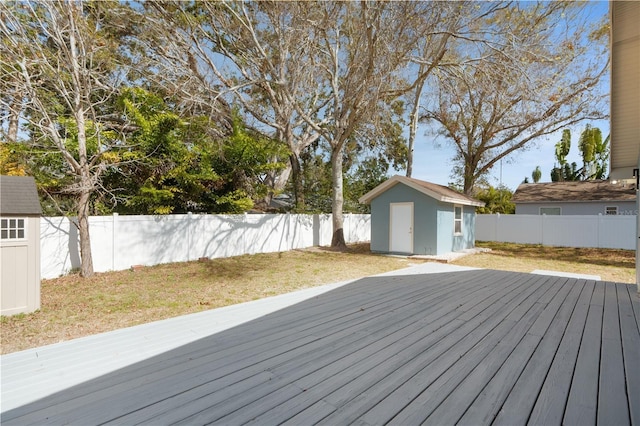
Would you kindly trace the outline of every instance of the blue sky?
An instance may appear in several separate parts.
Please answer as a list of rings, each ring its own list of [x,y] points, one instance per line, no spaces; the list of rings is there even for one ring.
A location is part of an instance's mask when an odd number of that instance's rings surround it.
[[[554,167],[555,151],[555,143],[560,140],[561,132],[551,135],[547,138],[541,138],[531,144],[527,150],[517,152],[509,158],[502,161],[502,166],[498,165],[493,169],[489,178],[489,183],[495,186],[502,184],[513,190],[528,176],[531,182],[531,172],[539,165],[542,171],[541,182],[550,182],[550,170]],[[428,126],[423,126],[418,131],[414,154],[414,166],[413,177],[442,185],[446,185],[453,180],[450,175],[453,167],[451,160],[455,151],[443,140],[433,135]],[[582,161],[577,145],[579,137],[587,122],[583,122],[576,126],[570,128],[572,135],[571,151],[568,157],[569,164],[574,161],[581,167]],[[591,15],[595,21],[608,13],[608,1],[592,1]],[[604,120],[589,122],[594,127],[599,127],[605,138],[609,133],[609,120]],[[402,170],[399,174],[404,174]]]

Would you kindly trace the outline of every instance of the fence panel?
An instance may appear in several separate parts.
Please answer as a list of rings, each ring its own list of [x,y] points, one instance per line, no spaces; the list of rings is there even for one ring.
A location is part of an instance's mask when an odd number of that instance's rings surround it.
[[[542,216],[543,228],[543,235],[542,244],[552,246],[598,247],[598,216]]]
[[[89,217],[94,270],[98,272],[127,269],[133,265],[147,265],[194,260],[204,257],[211,258],[229,257],[238,255],[285,251],[317,245],[327,245],[331,244],[332,228],[331,215],[199,215],[191,214],[160,216],[149,216],[141,215],[131,216],[115,214],[111,216]],[[50,218],[44,217],[41,221],[41,278],[53,278],[63,275],[80,266],[78,231],[69,218],[57,217]],[[370,215],[345,215],[345,239],[350,243],[370,240]]]
[[[41,252],[41,278],[54,278],[66,274],[75,267],[80,266],[80,259],[77,228],[71,222],[67,217],[42,217],[40,223],[41,231],[40,236]]]
[[[603,248],[621,248],[631,250],[636,250],[636,239],[637,215],[626,215],[624,216],[616,216],[614,220],[608,220],[609,216],[598,216],[602,219],[599,224],[599,246]]]
[[[480,241],[492,241],[549,245],[554,246],[605,248],[615,248],[635,250],[636,222],[636,216],[571,215],[562,216],[546,215],[498,215],[478,215],[476,219],[476,239]]]

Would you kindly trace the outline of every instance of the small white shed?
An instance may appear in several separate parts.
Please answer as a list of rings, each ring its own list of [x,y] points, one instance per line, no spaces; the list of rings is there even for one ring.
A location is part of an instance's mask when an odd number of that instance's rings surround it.
[[[32,312],[40,308],[40,217],[42,213],[34,178],[30,177],[18,176],[0,176],[0,260],[1,264],[0,281],[0,315],[9,315]]]

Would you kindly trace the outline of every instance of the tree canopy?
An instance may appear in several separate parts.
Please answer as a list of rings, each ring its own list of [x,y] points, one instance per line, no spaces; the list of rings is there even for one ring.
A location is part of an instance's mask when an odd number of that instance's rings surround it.
[[[342,212],[367,210],[356,202],[359,196],[387,178],[390,169],[411,171],[419,117],[455,148],[454,176],[465,193],[472,193],[498,161],[530,146],[536,139],[585,120],[603,117],[601,82],[608,69],[604,23],[593,29],[585,19],[583,2],[362,2],[185,1],[141,2],[49,0],[0,3],[0,70],[0,102],[3,173],[25,173],[35,175],[47,210],[74,216],[80,232],[84,276],[92,274],[88,214],[125,213],[242,212],[255,207],[267,211],[273,197],[285,193],[293,197],[292,210],[333,212],[333,245],[343,247]],[[579,144],[584,155],[584,176],[602,176],[607,141],[594,128],[582,134]],[[559,154],[569,149],[570,137]]]

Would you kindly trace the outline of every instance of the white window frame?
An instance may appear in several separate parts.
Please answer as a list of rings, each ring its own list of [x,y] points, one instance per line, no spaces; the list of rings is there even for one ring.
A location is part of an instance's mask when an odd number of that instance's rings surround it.
[[[0,241],[23,241],[27,240],[28,218],[24,217],[0,217]]]
[[[562,215],[562,207],[539,207],[539,215],[555,215],[555,214],[544,213],[543,210],[557,209],[559,213],[557,215]]]
[[[462,205],[454,205],[454,225],[453,232],[454,230],[454,235],[463,235],[464,225],[463,219],[464,215],[464,210]],[[457,219],[456,215],[459,208],[460,213],[460,217],[458,218]],[[457,229],[457,225],[459,222],[459,231],[455,230]]]
[[[618,215],[618,206],[605,206],[605,209],[604,214],[607,215]]]

